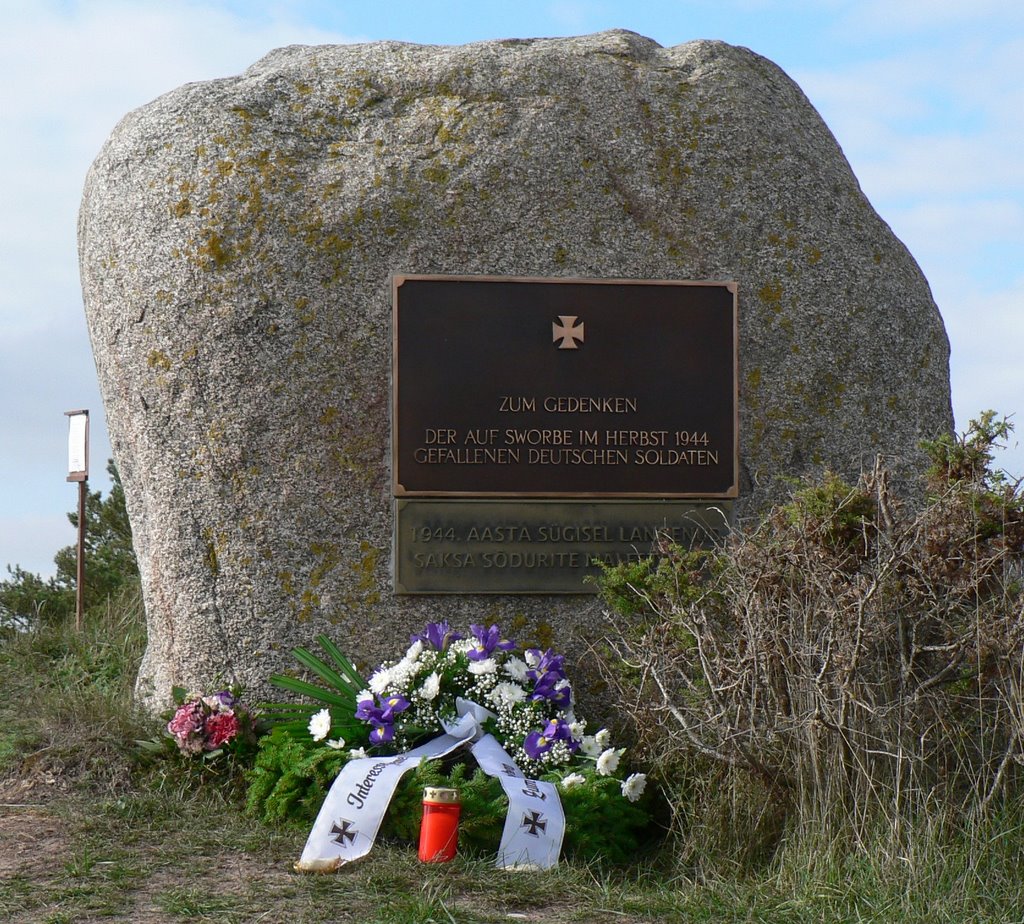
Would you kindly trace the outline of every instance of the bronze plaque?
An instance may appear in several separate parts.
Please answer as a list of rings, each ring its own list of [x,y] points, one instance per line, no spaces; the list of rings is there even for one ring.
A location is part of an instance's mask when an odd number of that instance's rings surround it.
[[[397,593],[596,593],[596,584],[585,579],[600,572],[595,560],[609,564],[650,555],[662,535],[687,548],[725,535],[731,513],[729,502],[713,505],[676,501],[479,500],[401,499],[396,501],[395,584]]]
[[[394,278],[393,483],[395,496],[614,498],[734,498],[738,492],[737,401],[737,288],[733,282],[698,282],[418,276],[408,275]]]

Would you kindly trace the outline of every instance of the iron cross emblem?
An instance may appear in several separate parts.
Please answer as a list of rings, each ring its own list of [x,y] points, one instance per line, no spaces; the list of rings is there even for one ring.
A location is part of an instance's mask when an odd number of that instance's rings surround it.
[[[559,323],[554,321],[552,325],[553,333],[553,342],[558,343],[558,349],[578,349],[577,340],[580,344],[584,342],[584,326],[583,322],[576,323],[579,316],[559,316]]]
[[[339,819],[341,826],[334,824],[331,830],[331,834],[336,835],[331,839],[336,843],[343,848],[354,842],[357,833],[353,827],[353,823],[344,819]],[[348,844],[344,843],[347,839]]]
[[[531,836],[539,837],[541,832],[546,831],[546,821],[541,813],[532,810],[528,815],[524,814],[521,827],[528,829],[526,833]]]

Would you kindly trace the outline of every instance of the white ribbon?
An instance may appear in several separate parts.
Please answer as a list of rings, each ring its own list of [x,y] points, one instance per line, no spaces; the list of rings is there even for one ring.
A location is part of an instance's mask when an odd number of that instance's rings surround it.
[[[527,779],[493,736],[486,735],[471,745],[471,751],[486,774],[498,778],[509,800],[509,808],[506,818],[496,864],[500,868],[548,868],[556,866],[561,850],[565,824],[564,814],[555,784]]]
[[[475,703],[460,698],[456,702],[459,718],[455,724],[445,723],[445,734],[405,753],[389,757],[352,759],[344,766],[329,790],[295,868],[300,871],[330,871],[369,853],[401,777],[424,760],[443,757],[466,743],[486,774],[498,778],[510,802],[496,864],[500,868],[547,868],[557,865],[564,833],[564,815],[555,785],[527,779],[493,736],[484,734],[481,723],[494,714]]]

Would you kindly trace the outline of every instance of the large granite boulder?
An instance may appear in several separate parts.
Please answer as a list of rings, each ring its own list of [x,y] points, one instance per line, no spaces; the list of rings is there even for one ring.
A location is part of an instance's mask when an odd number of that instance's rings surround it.
[[[139,686],[152,704],[166,702],[171,685],[201,686],[220,678],[266,694],[265,676],[291,662],[287,650],[326,629],[364,663],[402,651],[408,633],[441,616],[461,624],[496,619],[541,642],[566,628],[582,638],[600,632],[601,604],[588,597],[394,597],[390,572],[389,400],[391,273],[416,273],[736,280],[740,291],[741,520],[780,496],[784,479],[826,464],[853,477],[881,451],[909,472],[919,463],[918,440],[951,428],[947,339],[929,288],[914,260],[866,200],[834,138],[797,86],[774,64],[745,49],[703,40],[667,49],[635,34],[619,31],[568,39],[487,42],[456,48],[387,43],[278,49],[235,78],[187,85],[124,117],[88,174],[80,220],[81,271],[87,315],[112,441],[122,477],[142,573],[150,639]]]

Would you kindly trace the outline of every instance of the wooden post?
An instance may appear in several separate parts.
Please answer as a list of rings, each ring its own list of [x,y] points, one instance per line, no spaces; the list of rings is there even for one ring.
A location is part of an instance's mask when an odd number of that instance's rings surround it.
[[[75,410],[64,413],[69,418],[68,471],[67,481],[79,483],[78,504],[78,532],[76,578],[76,616],[75,621],[76,631],[81,631],[83,621],[85,576],[85,534],[88,467],[88,438],[89,410]]]
[[[76,618],[75,623],[76,631],[80,632],[82,628],[84,605],[85,567],[85,535],[87,482],[84,480],[79,482],[78,511],[78,531],[76,581]]]

